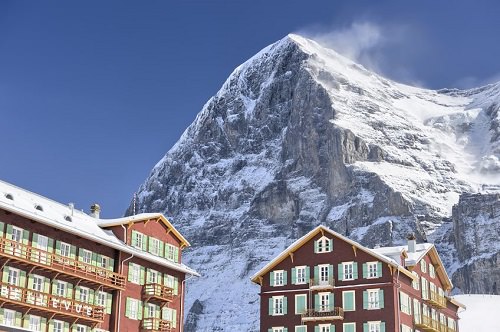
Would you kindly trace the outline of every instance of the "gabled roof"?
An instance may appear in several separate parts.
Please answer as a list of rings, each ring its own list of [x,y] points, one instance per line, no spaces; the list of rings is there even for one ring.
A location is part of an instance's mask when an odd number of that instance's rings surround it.
[[[120,218],[112,219],[97,219],[96,222],[99,227],[105,228],[120,225],[128,225],[133,223],[146,221],[150,220],[161,221],[167,228],[170,231],[179,239],[183,247],[189,247],[190,244],[177,230],[168,220],[163,214],[159,213],[143,213],[137,215]]]
[[[315,228],[305,235],[296,241],[286,249],[257,272],[251,279],[255,283],[259,283],[259,278],[273,269],[278,264],[290,256],[289,255],[297,250],[319,233],[328,233],[350,244],[358,249],[371,255],[383,262],[388,264],[398,270],[412,279],[415,278],[413,274],[402,266],[395,260],[387,256],[378,253],[373,250],[366,247],[322,225]]]
[[[109,230],[101,228],[97,221],[107,221],[97,219],[71,207],[72,206],[62,204],[45,197],[0,180],[0,208],[41,223],[81,237],[127,253],[154,263],[191,275],[200,276],[196,271],[183,264],[175,263],[168,260],[134,248],[122,242]],[[153,215],[158,218],[161,214],[143,214],[130,217],[134,220],[144,220],[149,218]],[[127,220],[129,217],[111,220]],[[169,226],[175,229],[169,222]]]

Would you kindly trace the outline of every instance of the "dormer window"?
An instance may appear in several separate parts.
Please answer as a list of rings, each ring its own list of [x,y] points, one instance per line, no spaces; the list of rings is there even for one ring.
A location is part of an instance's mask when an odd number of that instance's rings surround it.
[[[72,220],[71,216],[66,215],[65,217],[64,215],[64,219],[69,222],[72,222]]]
[[[35,209],[39,211],[43,211],[43,207],[41,205],[37,204],[35,204]]]
[[[6,196],[5,197],[10,200],[14,200],[13,195],[9,193],[8,193],[4,195]]]
[[[325,236],[324,236],[319,239],[320,240],[315,241],[315,253],[322,253],[331,252],[333,249],[333,240],[328,238]]]

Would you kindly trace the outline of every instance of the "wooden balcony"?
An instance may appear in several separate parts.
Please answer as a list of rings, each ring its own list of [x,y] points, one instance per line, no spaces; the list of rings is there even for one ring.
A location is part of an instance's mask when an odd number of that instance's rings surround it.
[[[319,321],[325,321],[344,320],[344,313],[342,308],[338,307],[332,307],[330,308],[326,308],[323,310],[307,309],[306,312],[301,315],[302,322]]]
[[[146,318],[142,320],[141,327],[141,332],[170,332],[172,331],[171,322],[157,318]]]
[[[36,272],[43,271],[61,275],[60,279],[78,280],[82,279],[93,284],[100,285],[114,289],[125,290],[125,276],[109,270],[99,267],[81,262],[77,260],[38,249],[31,246],[22,244],[2,237],[0,240],[0,260],[4,261],[11,261],[28,267]]]
[[[156,302],[162,304],[173,301],[173,289],[169,287],[159,284],[152,283],[148,284],[144,284],[142,294],[144,300],[148,302]]]
[[[327,279],[329,280],[322,280],[310,279],[309,288],[312,290],[332,290],[335,286],[335,281],[333,277],[331,277]]]
[[[426,299],[426,301],[428,304],[437,308],[446,308],[447,306],[447,301],[445,297],[440,295],[436,292],[430,291],[429,294],[430,295],[428,299]]]
[[[414,323],[415,327],[421,330],[432,332],[436,332],[447,331],[445,330],[440,330],[440,325],[439,321],[435,320],[434,320],[430,317],[423,315],[420,321],[414,320]]]
[[[79,324],[87,325],[92,327],[104,321],[104,308],[66,298],[32,290],[17,286],[10,285],[6,283],[0,283],[0,301],[4,307],[8,307],[18,311],[42,316],[50,319],[54,318],[71,322],[77,320]]]

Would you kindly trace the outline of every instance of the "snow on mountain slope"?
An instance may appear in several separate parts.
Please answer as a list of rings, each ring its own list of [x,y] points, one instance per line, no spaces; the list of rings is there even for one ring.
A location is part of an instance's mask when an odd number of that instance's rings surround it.
[[[500,295],[492,295],[477,294],[473,295],[458,295],[453,298],[466,305],[467,309],[465,311],[459,312],[460,319],[459,324],[459,328],[461,332],[491,332],[500,330],[500,315],[498,315],[500,307]]]
[[[186,302],[187,318],[186,331],[258,331],[259,296],[257,287],[248,281],[249,276],[292,242],[319,224],[323,224],[368,246],[393,245],[404,242],[408,232],[415,232],[420,240],[430,238],[444,251],[444,264],[457,270],[467,264],[454,254],[454,224],[446,222],[461,193],[495,191],[500,187],[499,151],[498,84],[467,91],[452,90],[432,91],[399,84],[381,77],[315,42],[296,35],[290,35],[264,49],[235,70],[214,97],[210,99],[176,144],[157,164],[146,181],[139,189],[137,206],[140,212],[159,211],[166,215],[194,246],[186,251],[186,262],[203,275],[189,282]],[[473,289],[476,281],[467,279],[462,284],[464,289]],[[496,211],[488,214],[486,205],[477,204],[496,223]],[[475,268],[478,274],[485,265],[478,264]],[[495,247],[486,243],[480,250]],[[474,222],[474,214],[469,215],[470,223]],[[475,255],[470,249],[466,256]]]

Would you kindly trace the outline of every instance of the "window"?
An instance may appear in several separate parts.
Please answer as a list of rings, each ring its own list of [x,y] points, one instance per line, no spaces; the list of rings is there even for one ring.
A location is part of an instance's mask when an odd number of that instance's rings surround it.
[[[306,312],[307,308],[307,295],[305,294],[297,294],[299,295],[295,295],[295,314],[302,314]]]
[[[66,282],[60,281],[56,281],[56,295],[61,297],[65,297],[66,295]]]
[[[338,279],[342,280],[352,280],[357,278],[357,271],[355,271],[355,267],[357,264],[355,265],[354,262],[347,262],[345,263],[341,263],[341,272],[339,270],[339,274],[341,274],[342,271],[343,272],[341,278]]]
[[[87,327],[83,325],[77,325],[76,328],[76,332],[87,332]]]
[[[176,262],[178,261],[178,248],[170,244],[165,244],[165,255],[168,260]]]
[[[71,253],[71,245],[67,243],[61,242],[60,243],[60,255],[66,257],[70,257]]]
[[[54,320],[53,323],[53,331],[56,332],[63,332],[64,330],[64,323],[62,321]]]
[[[18,242],[16,243],[11,243],[12,249],[12,253],[17,256],[20,256],[22,251],[21,246],[17,244],[22,242],[23,229],[13,226],[11,232],[11,238],[12,242]]]
[[[327,312],[331,311],[330,300],[331,293],[319,293],[319,310],[317,311],[323,312]]]
[[[92,252],[88,250],[84,249],[80,249],[80,251],[81,261],[87,264],[91,264],[92,262]]]
[[[295,332],[307,332],[307,326],[305,325],[298,325],[300,326],[295,326]]]
[[[131,263],[129,263],[129,276],[128,281],[129,281],[136,284],[141,284],[141,266],[137,264]]]
[[[411,332],[413,331],[411,327],[405,326],[407,325],[402,324],[401,327],[401,332]]]
[[[285,330],[285,328],[283,327],[274,327],[270,330],[273,332],[284,332]]]
[[[292,273],[295,278],[295,280],[294,284],[303,284],[307,283],[307,278],[308,278],[306,274],[306,266],[300,266],[293,269]]]
[[[144,234],[134,231],[132,233],[132,246],[141,250],[143,250],[144,245],[145,243],[144,238]]]
[[[433,265],[431,264],[429,264],[429,274],[431,278],[435,278],[435,269]]]
[[[363,265],[363,270],[364,278],[368,278],[368,279],[381,277],[382,264],[379,262],[369,262],[364,264]]]
[[[158,271],[152,269],[148,269],[147,272],[147,282],[153,284],[160,284],[161,282],[160,275]]]
[[[150,237],[149,240],[149,252],[155,255],[160,256],[161,254],[161,249],[160,240],[155,238]]]
[[[342,292],[343,304],[343,310],[346,311],[354,311],[355,309],[355,291],[344,291]]]
[[[333,243],[332,239],[328,239],[328,238],[324,236],[318,240],[314,242],[315,246],[315,253],[320,253],[331,252],[333,248]]]
[[[104,307],[106,306],[107,293],[100,291],[97,293],[96,304],[97,306]]]
[[[417,299],[413,299],[413,307],[414,319],[415,323],[420,324],[422,320],[421,313],[421,309],[419,301]]]
[[[356,332],[356,323],[344,323],[343,326],[343,332]]]
[[[420,290],[420,281],[419,276],[414,270],[412,273],[414,277],[414,279],[412,281],[412,285],[413,289],[418,290]]]
[[[44,277],[36,275],[34,275],[33,274],[32,279],[31,289],[34,290],[38,292],[43,292],[43,287]]]
[[[331,325],[329,324],[321,324],[317,327],[319,327],[319,332],[333,332],[333,329],[331,329]]]
[[[366,297],[366,301],[367,301],[365,308],[366,309],[370,310],[383,308],[383,290],[377,289],[369,289],[364,293],[364,297]]]
[[[150,318],[155,318],[156,316],[156,306],[153,304],[149,304],[151,303],[147,304],[147,317]]]
[[[367,330],[366,328],[365,331],[372,332],[381,332],[381,328],[382,322],[378,321],[370,321],[372,322],[367,322],[365,326],[367,326]]]
[[[85,287],[80,287],[80,291],[79,300],[81,302],[88,302],[89,298],[89,289]]]
[[[424,259],[423,258],[420,262],[420,266],[421,270],[422,273],[426,273],[427,271],[427,265]]]
[[[8,271],[8,276],[7,283],[10,285],[18,286],[19,284],[19,278],[20,270],[13,268],[10,267]]]
[[[41,320],[39,316],[30,315],[29,318],[29,323],[28,323],[30,331],[41,331]]]
[[[15,326],[15,311],[6,309],[4,309],[4,314],[3,325],[10,326]]]
[[[425,300],[429,299],[429,285],[428,281],[424,278],[421,278],[422,299],[423,298]]]
[[[455,320],[449,317],[447,318],[448,326],[449,328],[453,330],[456,330],[456,325]]]
[[[285,280],[286,276],[286,271],[280,270],[275,271],[271,272],[271,279],[272,277],[271,284],[273,286],[282,286],[286,284]]]
[[[400,308],[401,312],[411,315],[411,300],[409,296],[405,293],[404,292],[400,292]]]
[[[130,298],[127,297],[126,304],[126,311],[125,316],[131,319],[138,320],[142,320],[142,302],[136,299]]]
[[[273,296],[273,297],[269,299],[269,311],[270,315],[283,315],[287,313],[287,302],[285,297],[283,296]]]
[[[108,268],[110,261],[109,257],[105,256],[100,256],[100,267],[104,268]]]

